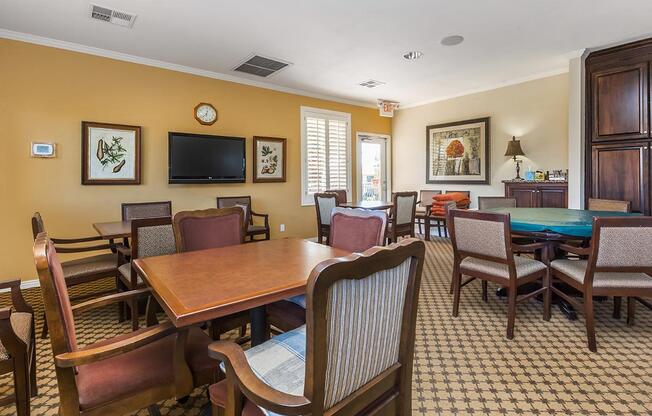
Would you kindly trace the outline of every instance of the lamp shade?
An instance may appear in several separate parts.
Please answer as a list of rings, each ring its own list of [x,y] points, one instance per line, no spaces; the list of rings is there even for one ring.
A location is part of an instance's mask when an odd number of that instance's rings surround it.
[[[525,155],[521,147],[520,140],[516,140],[515,136],[513,136],[512,140],[508,142],[507,151],[506,149],[505,155],[510,157],[517,156],[523,156]]]

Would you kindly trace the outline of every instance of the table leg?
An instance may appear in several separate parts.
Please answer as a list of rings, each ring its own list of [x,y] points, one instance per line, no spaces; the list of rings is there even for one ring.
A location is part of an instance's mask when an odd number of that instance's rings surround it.
[[[250,309],[251,329],[251,347],[256,346],[264,342],[269,339],[269,328],[267,322],[267,314],[265,305],[258,307]]]
[[[430,241],[430,220],[427,216],[424,220],[425,238],[426,241]]]

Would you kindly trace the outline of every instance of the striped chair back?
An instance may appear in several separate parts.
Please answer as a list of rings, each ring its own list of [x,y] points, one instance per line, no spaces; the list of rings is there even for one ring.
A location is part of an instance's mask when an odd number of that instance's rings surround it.
[[[340,410],[335,414],[349,414],[352,410],[374,405],[380,397],[391,391],[400,391],[396,408],[410,409],[411,373],[414,344],[416,311],[425,247],[422,241],[410,238],[386,247],[375,247],[363,253],[326,261],[316,267],[309,278],[307,300],[307,334],[306,377],[313,377],[312,382],[306,382],[306,395],[313,398],[313,414],[320,414],[336,405]],[[385,379],[385,389],[364,389],[372,380]]]
[[[314,194],[315,204],[317,212],[318,220],[318,225],[330,225],[332,210],[339,205],[339,202],[337,194],[328,192],[324,193],[318,193]]]

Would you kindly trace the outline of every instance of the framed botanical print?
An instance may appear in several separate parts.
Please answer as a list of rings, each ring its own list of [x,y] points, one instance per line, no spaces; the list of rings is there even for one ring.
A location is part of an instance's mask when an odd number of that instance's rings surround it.
[[[426,130],[427,161],[426,166],[426,183],[433,184],[490,184],[490,154],[489,150],[490,138],[490,117],[428,126]]]
[[[253,166],[254,171],[253,182],[286,182],[286,139],[282,138],[263,137],[255,136],[253,138],[254,155]]]
[[[108,185],[141,184],[141,126],[133,126],[83,121],[82,126],[82,185]]]

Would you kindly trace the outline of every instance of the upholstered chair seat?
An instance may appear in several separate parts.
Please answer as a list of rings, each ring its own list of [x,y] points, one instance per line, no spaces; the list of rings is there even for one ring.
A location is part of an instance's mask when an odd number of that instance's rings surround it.
[[[509,269],[507,264],[490,261],[473,257],[467,257],[461,261],[460,266],[464,269],[502,277],[509,280]],[[514,257],[514,261],[516,270],[516,277],[521,278],[546,269],[546,265],[539,261],[525,257]]]
[[[126,397],[163,384],[174,382],[174,364],[173,357],[176,339],[176,333],[124,354],[90,364],[79,366],[76,378],[79,395],[80,408],[84,410],[104,405],[118,397]],[[209,372],[216,362],[208,357],[205,352],[211,341],[209,337],[198,328],[191,328],[189,332],[186,348],[186,359],[193,374]],[[87,346],[86,349],[95,348],[124,339],[145,332],[147,327],[139,330]]]
[[[32,314],[25,312],[12,312],[10,318],[10,322],[14,332],[18,338],[29,346],[31,342],[32,324]],[[0,360],[6,360],[10,358],[10,355],[4,345],[0,341]]]
[[[131,279],[131,263],[126,263],[122,265],[118,269],[124,279],[129,280]],[[138,275],[136,276],[137,284],[139,286],[143,284],[142,278]]]
[[[636,288],[648,288],[652,289],[652,277],[644,273],[596,272],[593,277],[593,282],[592,286],[596,288],[625,288],[629,287]],[[579,283],[583,284],[588,264],[588,260],[573,260],[564,259],[560,260],[556,260],[551,263],[552,268],[572,278]]]
[[[62,267],[67,281],[74,280],[78,278],[85,277],[90,274],[109,273],[113,272],[117,266],[118,262],[118,255],[111,253],[93,256],[62,262]]]

